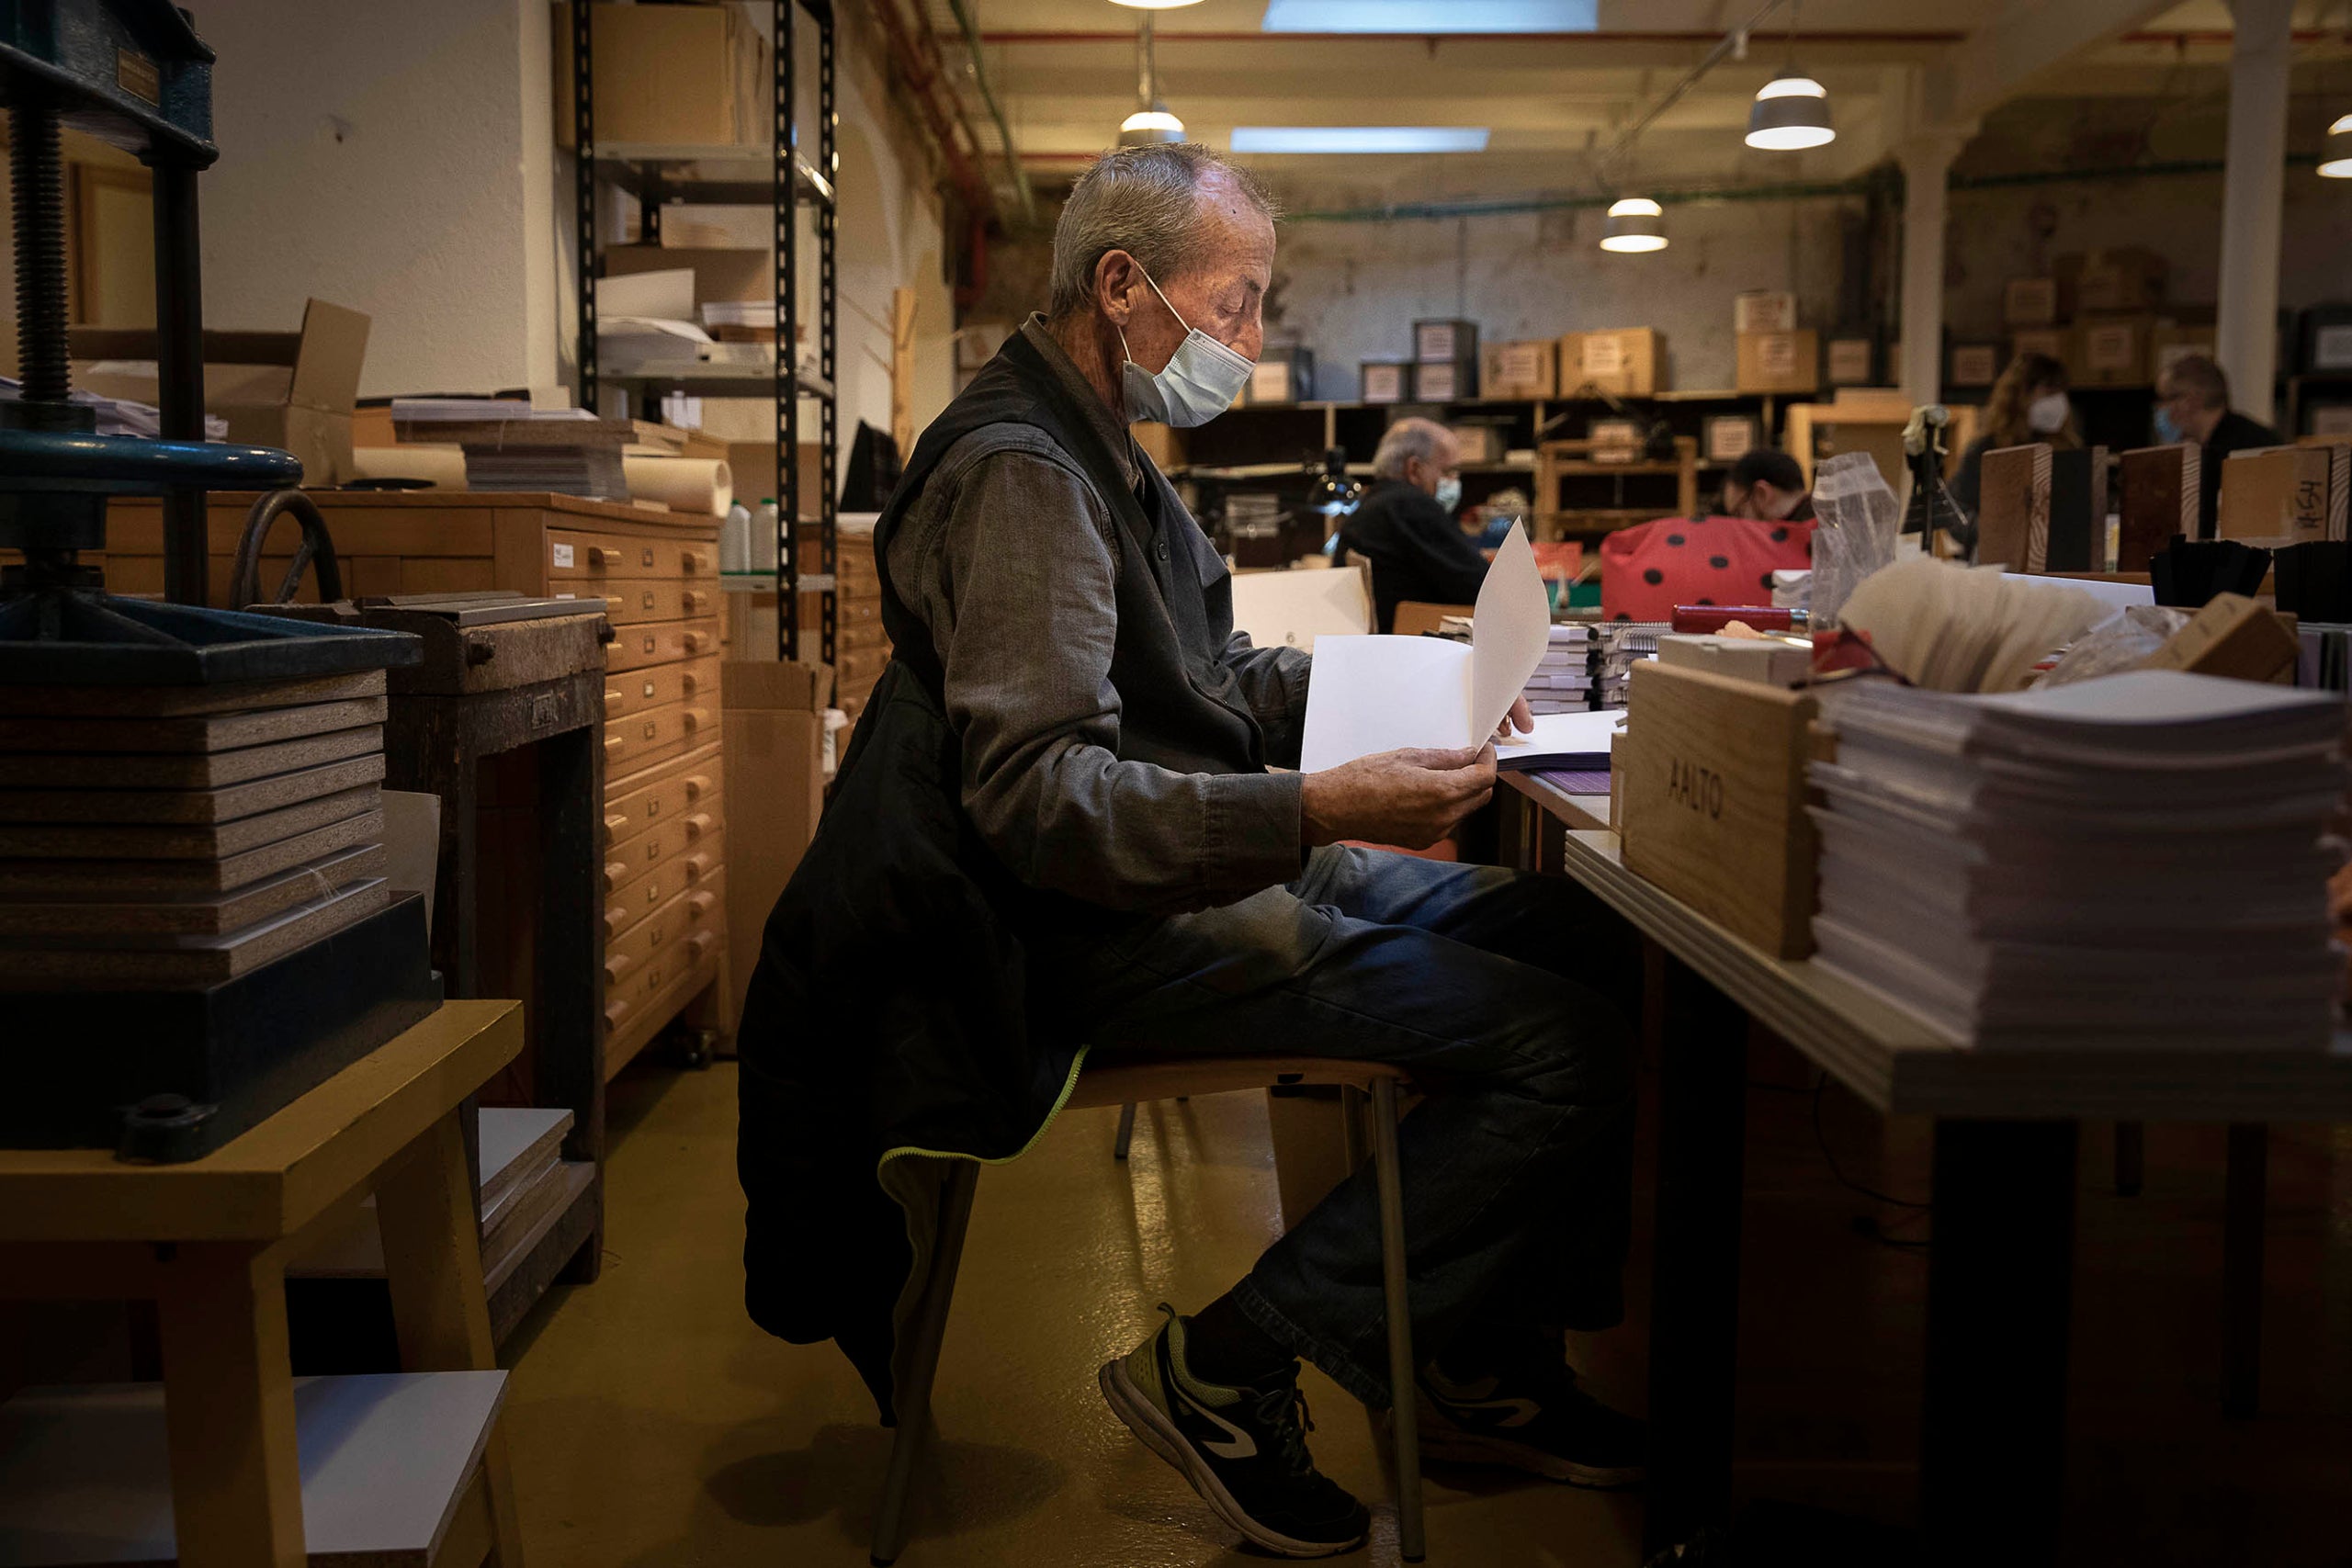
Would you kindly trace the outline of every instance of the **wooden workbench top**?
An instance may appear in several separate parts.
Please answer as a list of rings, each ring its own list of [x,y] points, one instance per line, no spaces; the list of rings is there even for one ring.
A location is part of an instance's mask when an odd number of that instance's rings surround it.
[[[0,1242],[269,1241],[293,1235],[362,1183],[517,1055],[523,1041],[521,1003],[511,1000],[456,1000],[198,1161],[168,1165],[124,1164],[105,1149],[0,1150]]]

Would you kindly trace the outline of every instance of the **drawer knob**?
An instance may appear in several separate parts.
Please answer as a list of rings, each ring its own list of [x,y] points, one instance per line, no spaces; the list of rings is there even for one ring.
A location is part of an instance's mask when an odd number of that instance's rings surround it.
[[[682,675],[682,691],[687,695],[696,694],[700,686],[697,675],[690,671]]]
[[[607,986],[616,984],[631,965],[631,961],[624,954],[611,954],[605,960],[604,970]]]
[[[681,570],[686,574],[699,574],[708,569],[709,558],[700,551],[688,549],[681,553]]]
[[[608,1002],[604,1010],[608,1028],[616,1027],[629,1010],[629,1004],[625,1000],[616,998]]]
[[[616,860],[606,863],[604,871],[607,892],[613,891],[628,874],[628,867],[626,862]]]
[[[689,800],[698,799],[710,784],[707,775],[690,775],[684,780],[686,795]]]
[[[588,551],[588,559],[592,565],[601,567],[620,565],[623,554],[616,548],[599,547],[591,547]]]
[[[685,818],[685,826],[687,833],[690,838],[699,837],[712,827],[712,818],[707,814],[697,813]]]
[[[698,654],[703,651],[707,642],[707,635],[703,632],[691,630],[684,634],[683,642],[685,651],[691,654]]]
[[[697,958],[708,951],[717,940],[715,933],[705,931],[693,933],[687,940],[685,944]]]
[[[685,610],[691,614],[699,614],[708,603],[708,596],[701,591],[688,590],[682,595],[682,602]],[[647,608],[650,608],[652,596],[649,592]]]
[[[687,858],[684,863],[685,871],[689,880],[699,880],[710,869],[711,860],[707,854],[696,854]]]
[[[606,816],[604,821],[607,837],[617,836],[626,829],[629,820],[626,815],[615,813]]]
[[[616,751],[626,745],[626,737],[607,735],[605,740],[608,755]]]
[[[616,688],[607,688],[604,694],[604,700],[608,705],[619,702],[626,701],[626,693]]]
[[[608,939],[616,936],[627,923],[627,909],[617,907],[608,908],[605,914],[604,918],[607,930]]]
[[[707,725],[710,721],[707,710],[697,708],[689,708],[684,710],[683,716],[684,728],[688,732],[693,732]]]
[[[708,912],[715,905],[717,896],[707,891],[698,891],[689,896],[687,899],[688,907],[695,915],[698,917]]]

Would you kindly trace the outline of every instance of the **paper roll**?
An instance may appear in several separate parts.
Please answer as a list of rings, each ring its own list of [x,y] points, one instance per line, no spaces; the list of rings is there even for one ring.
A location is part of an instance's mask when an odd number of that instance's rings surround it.
[[[633,499],[656,501],[680,511],[724,517],[733,501],[730,467],[724,459],[670,457],[624,456],[623,468],[629,493]]]
[[[354,454],[357,475],[364,479],[409,479],[427,480],[436,488],[461,491],[468,489],[463,450],[456,445],[423,444],[377,447],[358,446]]]

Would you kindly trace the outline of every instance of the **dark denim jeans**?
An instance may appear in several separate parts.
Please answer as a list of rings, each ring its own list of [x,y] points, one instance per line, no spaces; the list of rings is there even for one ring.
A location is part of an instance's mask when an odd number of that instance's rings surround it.
[[[1401,1123],[1401,1174],[1416,1351],[1427,1358],[1464,1334],[1505,1332],[1513,1323],[1591,1329],[1611,1325],[1623,1313],[1619,1284],[1629,1225],[1634,1014],[1641,990],[1638,942],[1629,928],[1574,883],[1491,868],[1428,862],[1389,852],[1334,847],[1315,851],[1299,880],[1227,907],[1054,942],[1048,962],[1100,1055],[1128,1048],[1374,1059],[1408,1066],[1431,1093]],[[1388,1400],[1375,1185],[1367,1164],[1267,1251],[1236,1291],[1238,1303],[1266,1331],[1374,1406]]]

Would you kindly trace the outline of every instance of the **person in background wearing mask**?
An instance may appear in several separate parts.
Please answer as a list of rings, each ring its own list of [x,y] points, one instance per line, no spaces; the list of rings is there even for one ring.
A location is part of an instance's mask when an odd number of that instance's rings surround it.
[[[1973,523],[1980,507],[1982,460],[1987,451],[2041,442],[2058,449],[2080,446],[2068,397],[2069,378],[2064,364],[2049,355],[2030,352],[2018,355],[1998,378],[1988,398],[1982,433],[1964,450],[1950,490],[1953,500]],[[1962,544],[1973,547],[1973,532]]]
[[[1803,468],[1793,457],[1777,448],[1756,447],[1742,455],[1733,465],[1724,486],[1722,515],[1770,522],[1808,521],[1815,516]]]
[[[1378,631],[1392,631],[1396,604],[1405,601],[1450,604],[1474,604],[1488,564],[1454,516],[1461,496],[1459,443],[1447,428],[1429,419],[1405,418],[1388,426],[1374,456],[1375,480],[1340,532],[1341,547],[1371,561]]]
[[[2159,444],[2194,443],[2202,447],[2200,471],[2200,538],[2214,537],[2223,464],[2232,452],[2279,446],[2286,440],[2278,431],[2230,408],[2230,389],[2225,374],[2211,357],[2190,355],[2175,361],[2160,378],[2154,412],[2155,438]]]

